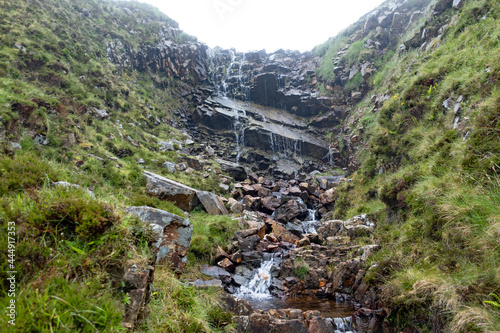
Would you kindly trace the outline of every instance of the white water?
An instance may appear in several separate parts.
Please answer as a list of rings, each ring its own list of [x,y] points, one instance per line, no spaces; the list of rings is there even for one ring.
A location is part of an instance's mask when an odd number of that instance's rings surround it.
[[[304,235],[305,234],[317,234],[317,232],[316,228],[319,227],[319,221],[316,220],[316,211],[312,209],[308,209],[308,213],[309,213],[308,217],[306,221],[301,222]]]
[[[254,299],[266,299],[272,297],[269,291],[272,281],[271,270],[274,264],[274,259],[272,256],[271,259],[264,260],[259,268],[255,271],[254,275],[250,281],[249,280],[248,286],[241,286],[239,290],[234,296],[241,298],[250,297]]]
[[[335,331],[333,332],[338,333],[355,333],[355,332],[352,328],[352,317],[348,317],[344,318],[332,318],[334,325]]]
[[[225,74],[218,88],[218,95],[222,97],[227,97],[227,89],[228,85],[226,81],[227,81],[230,75],[230,73],[235,62],[236,56],[234,51],[230,49],[230,52],[231,60],[229,65],[226,70]]]
[[[237,155],[236,159],[236,163],[238,163],[244,148],[244,134],[245,126],[240,120],[240,111],[236,109],[232,109],[232,110],[234,114],[234,121],[233,125],[236,143],[236,151]],[[241,111],[243,116],[247,116],[246,115],[245,110]]]
[[[277,135],[271,131],[270,136],[270,143],[271,149],[273,156],[286,158],[291,157],[297,158],[298,156],[302,154],[302,141],[293,139],[290,139],[283,136]]]

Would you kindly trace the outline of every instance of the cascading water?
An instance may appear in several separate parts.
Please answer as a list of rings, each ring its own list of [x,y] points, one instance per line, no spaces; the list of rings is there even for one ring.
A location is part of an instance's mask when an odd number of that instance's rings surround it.
[[[290,155],[295,158],[302,154],[302,142],[299,140],[291,139],[281,136],[274,134],[272,131],[270,134],[270,141],[271,149],[273,156],[288,158]]]
[[[227,97],[227,90],[228,86],[227,81],[229,79],[230,73],[234,64],[236,59],[236,55],[234,51],[230,49],[230,54],[231,58],[230,63],[226,70],[225,74],[221,81],[221,82],[218,87],[218,95],[222,97]]]
[[[236,152],[237,154],[236,159],[236,163],[239,163],[240,158],[244,148],[244,137],[245,125],[241,122],[240,117],[240,111],[244,117],[246,114],[244,110],[241,111],[236,109],[232,109],[232,110],[234,114],[233,120],[234,118],[233,126],[236,142]]]
[[[305,234],[317,234],[317,230],[315,230],[319,227],[320,223],[320,222],[316,220],[316,210],[312,209],[308,209],[308,213],[309,213],[308,217],[306,221],[301,222],[304,235]]]
[[[272,297],[269,291],[272,281],[271,270],[275,262],[275,258],[271,256],[271,258],[263,261],[261,265],[254,273],[253,277],[249,282],[247,286],[241,286],[239,291],[234,295],[241,298],[264,299],[270,298]]]
[[[352,317],[347,317],[345,318],[332,318],[334,326],[334,332],[337,333],[355,333],[355,332],[352,327]]]
[[[248,101],[250,96],[250,92],[247,85],[245,84],[244,79],[243,66],[246,60],[246,54],[244,53],[241,60],[240,61],[238,75],[238,88],[240,91],[244,96],[244,101]]]

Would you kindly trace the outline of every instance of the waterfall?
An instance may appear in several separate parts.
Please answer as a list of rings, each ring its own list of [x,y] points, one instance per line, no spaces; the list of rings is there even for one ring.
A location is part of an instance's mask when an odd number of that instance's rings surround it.
[[[317,227],[319,227],[320,223],[320,222],[316,220],[316,210],[312,209],[308,209],[308,215],[309,213],[307,220],[301,222],[302,227],[304,235],[305,234],[317,234]]]
[[[271,270],[274,264],[274,257],[263,261],[261,265],[254,273],[253,277],[249,282],[247,286],[241,286],[239,291],[234,295],[241,298],[250,297],[254,299],[266,299],[272,297],[269,291],[272,281]]]
[[[243,55],[240,61],[238,75],[238,88],[240,91],[244,96],[244,100],[247,101],[249,100],[250,94],[248,87],[245,85],[243,73],[243,66],[246,60],[246,53],[243,53]]]
[[[227,97],[227,90],[228,86],[227,81],[229,78],[231,70],[234,65],[236,57],[236,55],[234,51],[230,49],[230,54],[231,58],[230,63],[226,70],[225,74],[219,86],[218,87],[218,95],[222,97]]]
[[[342,332],[349,333],[355,333],[355,332],[352,327],[352,317],[348,317],[344,318],[332,318],[334,326],[334,332],[337,333],[344,333]]]
[[[245,126],[240,120],[240,111],[237,109],[232,109],[232,110],[234,114],[234,120],[233,127],[235,136],[236,144],[236,152],[237,154],[236,159],[236,163],[239,163],[239,160],[243,151],[245,143],[244,142],[244,134]],[[244,110],[242,110],[242,115],[246,117],[246,114]]]
[[[302,141],[288,138],[274,134],[272,131],[270,134],[270,143],[271,149],[273,156],[282,157],[286,158],[291,157],[297,158],[298,156],[302,154]]]
[[[334,163],[333,156],[333,148],[331,144],[330,144],[328,148],[328,152],[326,158],[327,156],[328,162],[328,163],[332,164]]]

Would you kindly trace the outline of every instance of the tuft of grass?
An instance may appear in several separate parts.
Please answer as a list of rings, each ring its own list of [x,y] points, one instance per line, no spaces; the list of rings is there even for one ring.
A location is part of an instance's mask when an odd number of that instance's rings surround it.
[[[309,270],[309,266],[305,263],[301,257],[298,257],[294,263],[294,275],[303,280],[306,278]]]
[[[193,234],[190,249],[190,253],[198,260],[209,263],[212,261],[218,246],[222,247],[224,250],[228,250],[231,245],[231,240],[234,236],[235,231],[241,230],[242,227],[237,219],[228,216],[218,215],[210,215],[204,212],[194,211],[190,217],[190,221],[193,225]]]
[[[229,332],[231,328],[231,321],[232,315],[221,308],[219,299],[221,294],[220,288],[196,289],[192,286],[185,285],[177,280],[171,272],[163,271],[155,272],[155,283],[149,308],[149,315],[139,327],[144,332],[159,332],[157,331],[194,333],[199,332]]]

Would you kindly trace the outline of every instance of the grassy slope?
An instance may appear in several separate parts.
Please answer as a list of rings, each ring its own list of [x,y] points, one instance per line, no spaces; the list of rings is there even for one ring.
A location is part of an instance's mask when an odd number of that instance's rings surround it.
[[[45,332],[58,330],[81,331],[122,331],[120,324],[124,307],[129,301],[127,294],[122,292],[119,281],[127,264],[147,265],[151,258],[148,232],[137,232],[137,222],[121,214],[121,208],[130,205],[148,205],[183,215],[182,211],[170,203],[151,198],[144,193],[143,167],[136,164],[139,158],[145,159],[145,168],[162,173],[160,166],[164,161],[177,161],[178,152],[160,152],[156,142],[176,139],[182,141],[186,136],[163,120],[174,119],[172,111],[189,108],[189,101],[176,96],[176,89],[186,84],[160,74],[142,73],[127,69],[120,71],[106,60],[106,43],[118,37],[133,48],[142,43],[154,43],[159,28],[164,24],[176,26],[175,22],[151,7],[133,2],[124,3],[92,0],[60,1],[1,1],[0,20],[0,140],[0,202],[1,278],[0,306],[7,307],[7,231],[9,220],[16,223],[18,241],[16,250],[17,288],[16,297],[18,314],[15,327],[6,326],[7,316],[0,316],[0,326],[18,332]],[[150,304],[151,316],[141,324],[141,331],[196,332],[220,331],[229,320],[225,312],[217,308],[217,292],[196,290],[181,283],[166,270],[158,269],[155,274],[155,291]],[[214,172],[206,180],[198,170],[188,174],[177,172],[168,176],[193,186],[215,190],[218,178]],[[88,113],[95,107],[107,110],[111,117],[100,121]],[[66,181],[83,188],[66,190],[49,186],[54,181]],[[46,146],[36,144],[32,138],[41,134],[50,140]],[[20,143],[23,149],[14,154],[10,142]],[[196,214],[200,226],[207,216],[201,212]],[[211,249],[200,250],[199,257],[208,257]],[[159,82],[168,82],[168,88],[155,89]],[[83,8],[88,8],[92,18],[81,15]],[[226,223],[234,228],[232,220],[217,221],[222,226]],[[134,12],[129,17],[122,8],[126,6]],[[190,265],[197,265],[199,259],[192,257]],[[20,43],[27,50],[20,50],[13,46]],[[222,230],[220,236],[225,241],[228,235]],[[154,124],[156,118],[162,119],[161,124]],[[86,189],[92,189],[95,195],[90,195]],[[121,157],[116,162],[108,157]],[[148,23],[136,23],[139,18]],[[132,28],[137,34],[128,34]]]
[[[423,53],[413,50],[403,54],[388,56],[371,82],[372,92],[367,95],[388,93],[391,97],[375,115],[369,101],[363,101],[356,107],[364,113],[357,125],[365,128],[364,147],[360,156],[361,167],[352,177],[353,181],[339,188],[335,214],[340,219],[362,212],[368,212],[378,219],[377,239],[384,248],[370,260],[378,265],[367,273],[370,281],[380,286],[382,298],[392,312],[388,318],[400,327],[413,326],[421,332],[427,332],[440,327],[448,332],[487,332],[500,330],[500,308],[491,302],[500,292],[500,175],[500,21],[500,3],[482,0],[470,0],[460,12],[448,10],[452,24],[437,47]],[[461,105],[462,119],[466,119],[459,131],[453,129],[453,110],[444,112],[442,102],[451,96],[456,101],[461,94],[465,98]],[[344,43],[331,43],[332,48],[342,47]]]

